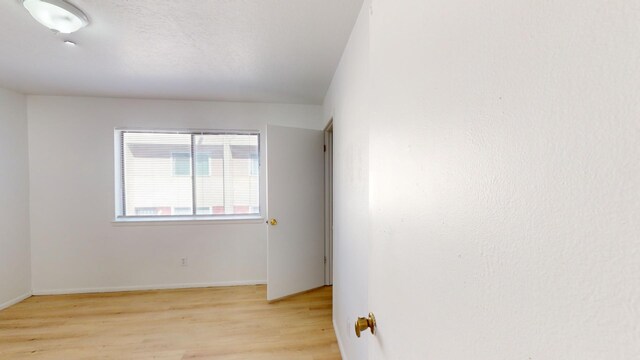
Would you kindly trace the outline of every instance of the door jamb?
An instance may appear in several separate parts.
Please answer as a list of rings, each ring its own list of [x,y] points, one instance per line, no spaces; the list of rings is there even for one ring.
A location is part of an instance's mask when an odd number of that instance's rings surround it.
[[[324,130],[325,146],[325,285],[333,285],[333,118],[331,118]]]

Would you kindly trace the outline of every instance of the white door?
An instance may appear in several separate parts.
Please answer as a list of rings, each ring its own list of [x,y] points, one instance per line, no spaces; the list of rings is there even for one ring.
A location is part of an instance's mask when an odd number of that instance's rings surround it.
[[[477,179],[469,179],[466,175],[480,172],[474,156],[482,146],[472,147],[465,142],[471,137],[466,127],[473,117],[460,118],[457,94],[469,95],[456,87],[446,88],[463,74],[450,71],[451,63],[436,64],[433,59],[443,59],[426,50],[433,43],[430,32],[421,31],[433,4],[420,0],[389,2],[374,0],[374,10],[370,22],[372,40],[370,65],[371,81],[371,115],[369,123],[370,157],[369,181],[370,187],[369,307],[375,315],[378,327],[376,335],[370,338],[369,359],[514,359],[514,356],[479,356],[468,350],[483,348],[484,340],[500,333],[494,325],[504,313],[500,312],[492,319],[483,318],[484,309],[476,306],[486,294],[471,292],[484,285],[477,283],[487,257],[470,256],[478,246],[471,240],[477,236],[475,229],[468,227],[469,219],[476,217],[473,197],[480,198],[484,190],[473,191]],[[501,349],[501,343],[494,343],[492,349]],[[518,330],[529,325],[523,322]],[[447,8],[444,0],[439,7]],[[471,194],[472,198],[465,198],[463,194]],[[500,298],[499,304],[509,302]],[[464,154],[471,147],[472,153]]]
[[[324,282],[324,157],[323,149],[324,137],[323,131],[273,126],[267,126],[267,191],[268,223],[268,267],[267,300],[273,300],[322,286]]]

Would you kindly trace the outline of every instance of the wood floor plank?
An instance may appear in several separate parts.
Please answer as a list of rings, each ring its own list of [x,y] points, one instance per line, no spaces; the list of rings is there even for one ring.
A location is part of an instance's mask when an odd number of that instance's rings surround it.
[[[272,303],[266,302],[266,286],[240,286],[232,287],[50,296],[35,296],[0,312],[0,359],[26,359],[39,360],[62,359],[151,359],[172,360],[195,359],[243,360],[247,359],[266,360],[270,359],[323,360],[341,359],[332,325],[332,287],[326,287]]]

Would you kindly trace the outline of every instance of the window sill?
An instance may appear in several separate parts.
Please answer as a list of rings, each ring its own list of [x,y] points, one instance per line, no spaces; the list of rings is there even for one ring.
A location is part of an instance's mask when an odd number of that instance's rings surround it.
[[[177,218],[178,217],[127,217],[115,218],[112,222],[112,224],[117,226],[138,225],[197,225],[220,224],[253,224],[264,223],[265,218],[260,215],[253,215],[239,216],[237,215],[224,217],[218,216],[214,217],[204,216],[185,216]]]

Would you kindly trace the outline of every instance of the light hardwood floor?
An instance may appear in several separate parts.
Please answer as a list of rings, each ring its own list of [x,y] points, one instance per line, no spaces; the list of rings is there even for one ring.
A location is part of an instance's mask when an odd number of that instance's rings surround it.
[[[326,287],[270,304],[266,300],[266,286],[235,287],[52,296],[35,296],[0,312],[0,359],[160,359],[167,360],[190,359],[220,359],[224,360],[257,359],[289,359],[310,360],[341,359],[332,325],[332,288]]]

